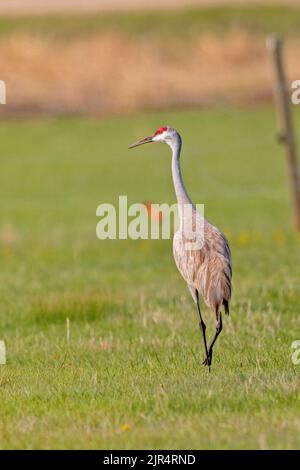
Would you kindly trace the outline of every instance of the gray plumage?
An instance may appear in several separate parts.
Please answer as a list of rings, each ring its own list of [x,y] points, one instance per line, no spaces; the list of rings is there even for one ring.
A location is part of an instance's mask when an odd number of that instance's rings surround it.
[[[190,250],[186,247],[190,242],[179,235],[175,234],[173,244],[173,252],[175,261],[178,269],[187,283],[190,290],[196,290],[201,293],[204,301],[207,306],[213,309],[216,315],[224,304],[226,313],[229,313],[229,303],[231,296],[231,280],[232,274],[230,249],[227,241],[223,233],[215,227],[204,220],[204,246],[199,250]],[[192,291],[193,298],[196,302],[195,294]]]

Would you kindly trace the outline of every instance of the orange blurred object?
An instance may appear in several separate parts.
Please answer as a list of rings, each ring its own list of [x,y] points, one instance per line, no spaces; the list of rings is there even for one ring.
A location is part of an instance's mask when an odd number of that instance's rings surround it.
[[[163,216],[162,211],[160,211],[156,209],[154,204],[148,201],[143,202],[143,203],[147,210],[148,216],[153,220],[161,222]]]

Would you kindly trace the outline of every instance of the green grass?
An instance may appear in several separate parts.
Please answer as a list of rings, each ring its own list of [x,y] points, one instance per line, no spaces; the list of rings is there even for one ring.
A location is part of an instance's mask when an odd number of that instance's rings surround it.
[[[268,34],[274,32],[291,35],[299,35],[300,8],[285,6],[227,6],[221,7],[188,8],[183,10],[139,12],[123,12],[86,14],[33,16],[28,15],[20,16],[0,16],[0,36],[5,36],[14,33],[25,33],[47,35],[64,38],[114,30],[123,32],[134,36],[139,35],[168,36],[188,36],[195,33],[204,32],[221,34],[234,28],[238,28],[255,33]]]
[[[144,115],[123,119],[94,120],[70,119],[0,122],[0,191],[1,211],[0,234],[0,337],[6,341],[8,361],[6,366],[0,366],[0,397],[1,403],[0,448],[300,448],[299,387],[300,366],[292,366],[290,348],[292,341],[300,338],[299,317],[299,240],[292,232],[283,156],[275,141],[275,118],[270,108],[187,111]],[[225,319],[223,332],[216,345],[211,375],[201,364],[203,353],[195,309],[185,285],[176,270],[172,257],[171,241],[100,241],[95,238],[96,208],[101,202],[117,202],[119,194],[127,194],[131,203],[146,200],[174,202],[170,171],[170,156],[167,148],[157,145],[129,151],[126,145],[166,122],[179,128],[184,138],[182,166],[186,184],[194,201],[206,203],[206,216],[227,233],[233,251],[234,291],[230,317]],[[212,314],[204,310],[209,336],[214,330]],[[70,345],[66,341],[66,317],[70,318]],[[300,116],[297,112],[296,123],[299,130]]]

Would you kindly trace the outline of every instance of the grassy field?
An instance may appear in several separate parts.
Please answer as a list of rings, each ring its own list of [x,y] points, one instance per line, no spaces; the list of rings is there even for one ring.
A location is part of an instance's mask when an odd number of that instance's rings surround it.
[[[299,239],[292,234],[289,202],[283,158],[274,138],[275,120],[270,108],[253,108],[171,112],[107,120],[69,119],[0,122],[0,191],[1,211],[0,234],[0,339],[6,340],[8,364],[0,367],[0,397],[1,403],[0,448],[300,448],[299,387],[300,367],[291,363],[291,342],[300,338],[299,308]],[[174,265],[170,241],[98,241],[95,236],[96,208],[101,202],[117,203],[119,194],[127,194],[130,201],[174,202],[168,149],[158,145],[128,152],[127,145],[166,122],[177,127],[184,136],[182,170],[193,201],[206,203],[206,217],[226,231],[232,247],[234,270],[234,292],[230,317],[224,321],[224,330],[216,346],[211,374],[201,365],[203,353],[196,313],[188,292]],[[213,317],[205,310],[209,334],[214,332]],[[70,319],[70,342],[66,337],[66,318]]]
[[[0,15],[0,37],[15,33],[22,34],[27,33],[66,39],[99,33],[115,31],[121,33],[130,34],[134,37],[143,36],[161,36],[166,38],[183,37],[201,33],[217,33],[222,34],[236,28],[252,33],[269,34],[275,31],[284,34],[299,36],[299,28],[300,8],[287,5],[259,5],[230,6],[205,6],[200,8],[192,7],[178,10],[154,11],[105,12],[78,14],[24,15]]]

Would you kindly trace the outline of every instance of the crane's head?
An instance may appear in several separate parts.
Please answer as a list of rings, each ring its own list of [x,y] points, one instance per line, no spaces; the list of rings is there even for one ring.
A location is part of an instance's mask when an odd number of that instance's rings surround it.
[[[140,140],[129,146],[129,148],[133,148],[147,143],[159,142],[163,142],[168,144],[168,145],[172,147],[173,142],[182,142],[178,133],[175,129],[168,126],[163,126],[159,128],[158,128],[154,134]]]

